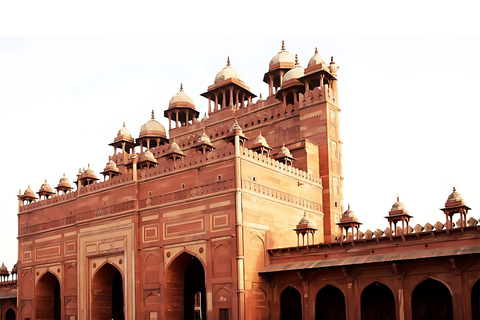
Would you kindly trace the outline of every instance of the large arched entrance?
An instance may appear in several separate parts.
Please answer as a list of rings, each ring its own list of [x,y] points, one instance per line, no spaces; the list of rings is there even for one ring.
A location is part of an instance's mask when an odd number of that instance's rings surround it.
[[[341,290],[331,285],[327,285],[318,292],[316,297],[315,314],[315,320],[346,320],[345,307],[345,301],[343,293]]]
[[[427,279],[416,286],[412,293],[411,299],[412,313],[412,320],[449,320],[453,319],[452,301],[450,292],[444,284],[438,281],[431,279]]]
[[[394,296],[391,290],[385,285],[378,282],[374,282],[368,286],[364,289],[361,295],[361,319],[364,320],[385,320],[383,319],[395,320],[396,317]]]
[[[118,269],[109,263],[105,263],[95,274],[92,283],[92,304],[91,308],[92,312],[92,320],[124,320],[124,300],[123,279],[122,275]]]
[[[290,286],[283,290],[280,298],[281,310],[281,320],[302,320],[302,311],[301,296],[298,290]]]
[[[5,316],[5,320],[15,320],[15,311],[13,309],[9,308],[6,313]]]
[[[49,272],[47,272],[38,280],[35,291],[36,311],[36,319],[47,319],[60,320],[61,316],[60,284],[56,276]]]
[[[167,286],[166,309],[167,319],[182,319],[189,320],[206,319],[206,301],[205,274],[203,265],[197,258],[187,253],[182,253],[170,263],[167,273]]]
[[[472,289],[471,297],[472,317],[473,320],[480,320],[480,280],[477,280]]]

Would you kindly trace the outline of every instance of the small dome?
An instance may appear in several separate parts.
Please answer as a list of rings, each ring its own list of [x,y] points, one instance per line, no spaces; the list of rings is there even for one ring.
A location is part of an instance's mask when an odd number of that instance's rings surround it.
[[[181,102],[189,103],[193,105],[194,105],[193,99],[183,92],[183,86],[181,83],[180,88],[180,92],[176,94],[176,95],[172,97],[169,103],[169,108],[171,108],[173,103],[183,103]]]
[[[262,93],[259,94],[259,100],[258,98],[257,103],[260,102],[265,101],[262,96]]]
[[[106,165],[105,170],[112,170],[117,171],[119,170],[115,162],[113,161],[111,156],[110,155],[109,160]]]
[[[301,67],[298,63],[298,58],[296,54],[295,59],[295,68],[290,69],[283,77],[283,81],[285,82],[291,79],[297,79],[303,76],[304,76],[304,68]]]
[[[447,202],[450,202],[463,201],[463,197],[458,193],[457,194],[456,189],[457,188],[453,187],[453,191],[452,192],[448,197]]]
[[[261,132],[253,141],[253,145],[255,146],[260,145],[262,146],[269,147],[269,146],[266,140],[262,135]]]
[[[181,150],[177,142],[174,140],[172,144],[170,145],[169,150],[174,151],[181,151]]]
[[[203,129],[203,132],[199,137],[197,142],[200,143],[204,143],[211,144],[211,141],[207,134],[206,136],[205,129]]]
[[[60,179],[58,184],[57,187],[57,188],[60,187],[66,187],[70,188],[71,186],[71,184],[70,184],[68,179],[65,177],[65,173],[64,173],[62,178]]]
[[[50,185],[48,184],[46,179],[45,178],[45,183],[43,184],[42,185],[39,191],[40,192],[53,192],[53,191]]]
[[[342,218],[342,219],[345,218],[350,218],[354,220],[357,220],[356,215],[355,217],[354,211],[350,209],[350,204],[348,204],[348,206],[347,210],[343,213]]]
[[[224,68],[219,72],[217,74],[215,78],[215,83],[219,81],[220,81],[231,78],[235,78],[243,82],[240,77],[238,72],[235,68],[231,67],[229,57],[227,59],[227,66]]]
[[[208,118],[206,114],[206,113],[205,111],[204,116],[201,120],[201,122],[204,122],[208,120]]]
[[[325,63],[325,61],[323,57],[318,53],[317,48],[315,48],[315,53],[311,58],[309,61],[308,66],[309,67],[320,64]]]
[[[300,220],[298,224],[298,225],[305,224],[310,224],[310,221],[306,219],[306,212],[304,212],[304,214],[302,218]]]
[[[270,61],[270,65],[272,65],[281,62],[286,62],[293,63],[296,61],[295,60],[294,56],[287,51],[285,49],[284,42],[282,39],[282,47],[281,51],[274,56]]]
[[[89,163],[87,169],[84,170],[82,174],[82,178],[92,178],[96,179],[96,176],[93,170],[93,169],[90,168],[90,164]]]
[[[123,127],[118,131],[117,136],[118,137],[131,137],[131,133],[129,129],[125,127],[125,122],[123,122]]]
[[[147,151],[146,150],[142,156],[141,161],[146,161],[146,160],[154,162],[156,162],[156,160],[152,152],[148,150]]]
[[[3,262],[2,261],[2,266],[0,266],[0,275],[8,275],[9,273],[7,267],[5,267]]]
[[[33,191],[30,187],[30,185],[27,186],[29,187],[25,190],[24,195],[25,196],[31,197],[35,197],[35,195]]]
[[[405,207],[403,203],[399,201],[399,196],[397,196],[397,201],[393,204],[392,209],[392,211],[403,210],[405,209]]]
[[[280,156],[292,157],[292,155],[289,149],[286,147],[284,143],[283,142],[283,146],[280,149],[279,153],[277,154]]]
[[[17,264],[16,262],[11,271],[13,273],[17,273]]]
[[[154,113],[153,109],[152,111],[152,116],[150,120],[148,122],[141,126],[140,133],[139,137],[148,136],[159,136],[166,137],[166,131],[164,127],[159,122],[155,120]]]

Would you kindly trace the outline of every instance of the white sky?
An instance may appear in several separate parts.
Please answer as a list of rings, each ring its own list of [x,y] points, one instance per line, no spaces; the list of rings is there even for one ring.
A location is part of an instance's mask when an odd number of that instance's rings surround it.
[[[475,8],[460,1],[452,8],[448,2],[403,2],[396,7],[379,1],[333,3],[318,1],[292,6],[292,2],[280,1],[270,4],[243,2],[232,7],[236,2],[181,2],[163,7],[149,1],[133,5],[123,2],[84,2],[82,6],[65,5],[63,1],[21,2],[0,5],[0,135],[3,139],[1,166],[3,173],[0,188],[0,259],[10,270],[17,259],[17,193],[30,185],[36,193],[45,179],[55,188],[64,171],[72,184],[79,169],[90,164],[97,174],[103,169],[113,148],[109,146],[124,120],[135,138],[154,108],[158,120],[168,129],[168,124],[163,114],[171,97],[178,92],[181,82],[201,113],[207,112],[207,100],[199,96],[213,83],[215,75],[226,65],[227,55],[253,93],[268,95],[268,87],[262,80],[270,59],[279,51],[283,38],[289,52],[298,54],[300,64],[305,68],[315,49],[327,60],[333,55],[338,66],[340,115],[343,150],[345,207],[349,202],[363,225],[362,230],[388,227],[385,217],[399,194],[413,218],[412,225],[445,220],[441,209],[454,185],[472,209],[471,215],[480,219],[479,119],[480,105],[477,95],[480,82],[480,41]]]

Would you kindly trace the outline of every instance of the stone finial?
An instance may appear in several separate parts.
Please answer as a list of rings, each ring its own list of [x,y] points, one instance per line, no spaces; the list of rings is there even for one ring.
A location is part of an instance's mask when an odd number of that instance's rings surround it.
[[[373,237],[373,232],[371,230],[367,229],[367,230],[364,234],[365,238],[369,239]]]
[[[424,229],[424,227],[419,224],[418,224],[414,227],[413,231],[414,229],[415,233],[421,233]]]
[[[227,56],[227,67],[231,66],[229,56]]]
[[[298,56],[299,55],[295,54],[295,66],[298,66],[299,65],[298,60]]]
[[[154,114],[154,110],[152,109],[151,115],[151,119],[154,120],[155,118]]]
[[[429,223],[427,223],[426,225],[425,223],[424,230],[429,232],[433,231],[434,226]]]
[[[444,224],[439,221],[437,221],[434,226],[435,230],[435,231],[439,231],[443,229],[444,228]]]
[[[479,223],[478,222],[475,218],[471,217],[470,217],[467,222],[467,223],[469,227],[475,226]]]
[[[284,41],[282,38],[282,45],[281,50],[284,51],[285,51],[285,48]]]
[[[183,85],[181,82],[180,87],[180,92],[183,92]]]
[[[315,49],[315,54],[318,54],[318,51],[316,46]]]

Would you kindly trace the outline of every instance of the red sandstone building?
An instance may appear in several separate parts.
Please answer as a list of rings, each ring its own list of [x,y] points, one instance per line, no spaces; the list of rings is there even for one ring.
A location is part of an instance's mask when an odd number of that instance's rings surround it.
[[[137,138],[123,125],[111,144],[114,152],[99,175],[89,166],[78,171],[74,187],[64,175],[54,189],[45,181],[36,195],[30,187],[19,195],[19,251],[17,304],[16,319],[396,319],[479,319],[480,229],[476,220],[467,216],[469,208],[454,189],[438,217],[444,224],[409,227],[411,217],[398,198],[387,217],[390,227],[385,230],[359,232],[360,223],[350,208],[344,211],[342,188],[342,157],[337,86],[337,68],[332,58],[328,64],[316,51],[305,70],[283,46],[281,51],[272,58],[263,79],[269,88],[269,97],[257,99],[230,63],[217,74],[213,83],[202,96],[207,98],[209,114],[200,119],[193,101],[182,89],[172,97],[163,115],[169,119],[169,132],[155,119],[155,113],[141,128]],[[0,320],[11,318],[3,308]]]

